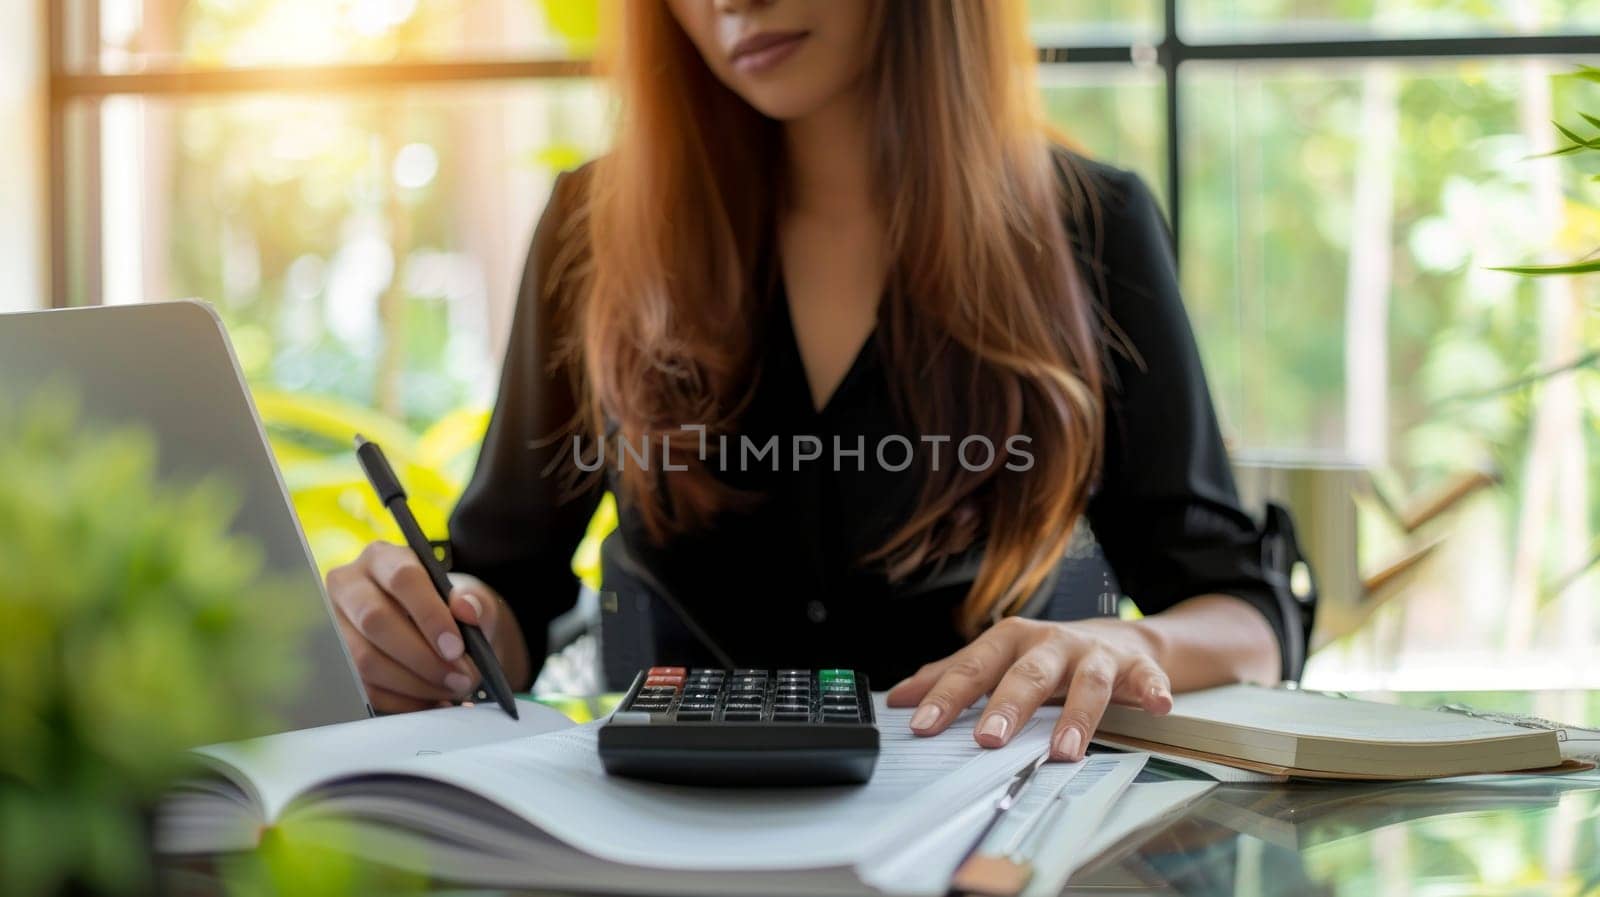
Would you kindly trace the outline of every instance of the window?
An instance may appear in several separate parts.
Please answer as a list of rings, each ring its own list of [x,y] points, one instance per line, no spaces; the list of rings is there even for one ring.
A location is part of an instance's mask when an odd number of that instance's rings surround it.
[[[1590,449],[1600,390],[1591,366],[1600,278],[1533,281],[1489,270],[1492,266],[1582,257],[1600,244],[1600,171],[1592,160],[1531,158],[1557,145],[1550,123],[1600,113],[1600,87],[1561,76],[1579,63],[1600,64],[1600,4],[1578,0],[1028,0],[1048,116],[1088,152],[1143,174],[1173,217],[1187,297],[1225,431],[1238,457],[1303,465],[1353,463],[1371,471],[1375,487],[1360,486],[1349,547],[1356,576],[1327,570],[1329,623],[1342,636],[1314,657],[1308,683],[1324,688],[1472,686],[1513,665],[1546,685],[1600,686],[1600,668],[1587,661],[1600,634],[1594,566],[1600,510]],[[435,530],[470,465],[531,227],[556,173],[604,149],[610,103],[588,68],[596,33],[595,0],[73,0],[41,5],[51,19],[51,302],[62,305],[200,296],[218,303],[263,406],[320,562],[343,560],[368,525],[317,422],[350,414],[408,439],[418,468],[436,477]],[[1358,580],[1388,566],[1404,589],[1370,613]],[[1425,522],[1428,495],[1453,486],[1449,512]],[[1470,489],[1474,470],[1492,470],[1496,484]]]

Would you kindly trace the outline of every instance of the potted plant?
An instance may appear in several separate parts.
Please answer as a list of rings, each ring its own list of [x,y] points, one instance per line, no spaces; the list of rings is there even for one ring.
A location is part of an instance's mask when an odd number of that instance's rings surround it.
[[[166,482],[157,475],[155,442],[139,430],[95,431],[85,427],[71,398],[53,392],[21,405],[0,404],[0,782],[0,893],[17,897],[68,892],[131,893],[151,890],[150,811],[164,790],[188,769],[184,748],[255,733],[270,723],[261,710],[296,685],[297,671],[280,647],[303,623],[262,574],[261,555],[254,545],[229,533],[235,505],[226,482]]]

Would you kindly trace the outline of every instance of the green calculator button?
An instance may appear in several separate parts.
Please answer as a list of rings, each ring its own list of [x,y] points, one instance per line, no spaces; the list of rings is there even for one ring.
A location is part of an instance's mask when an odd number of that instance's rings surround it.
[[[854,671],[846,669],[826,669],[819,671],[819,679],[823,681],[836,680],[854,680]]]

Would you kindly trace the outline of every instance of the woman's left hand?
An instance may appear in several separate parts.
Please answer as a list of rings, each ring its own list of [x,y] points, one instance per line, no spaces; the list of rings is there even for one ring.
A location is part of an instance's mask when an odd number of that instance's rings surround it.
[[[943,731],[964,710],[985,694],[991,694],[974,732],[976,741],[985,748],[1005,745],[1043,703],[1064,696],[1065,702],[1050,742],[1052,759],[1081,760],[1109,701],[1140,707],[1154,714],[1166,714],[1172,707],[1171,682],[1156,659],[1151,637],[1135,623],[1105,618],[1068,623],[1005,618],[955,654],[926,666],[894,687],[886,697],[891,707],[919,706],[909,724],[916,735],[933,735]]]

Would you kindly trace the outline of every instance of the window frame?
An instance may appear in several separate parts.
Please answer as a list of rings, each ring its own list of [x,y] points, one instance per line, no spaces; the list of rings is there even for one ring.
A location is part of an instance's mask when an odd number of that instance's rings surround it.
[[[80,45],[98,44],[97,0],[43,0],[48,39],[47,160],[50,306],[94,305],[102,302],[100,140],[97,117],[85,115],[77,133],[69,134],[68,112],[75,102],[95,103],[113,96],[177,97],[274,93],[383,92],[430,85],[592,77],[598,72],[592,60],[496,59],[192,69],[176,68],[127,73],[75,72],[66,63]],[[1181,88],[1184,66],[1192,62],[1244,63],[1298,61],[1600,56],[1600,31],[1552,35],[1491,34],[1447,37],[1360,37],[1289,41],[1185,42],[1179,32],[1178,0],[1162,0],[1161,30],[1156,43],[1141,42],[1107,45],[1042,44],[1037,50],[1041,64],[1124,64],[1143,69],[1160,69],[1164,87],[1165,177],[1169,219],[1181,259],[1184,101]],[[69,182],[82,185],[77,208],[83,223],[83,238],[76,254],[68,246]],[[69,266],[75,255],[81,263],[82,296],[69,296]]]

